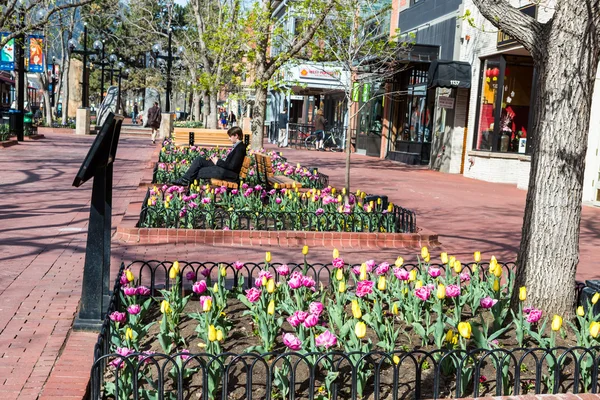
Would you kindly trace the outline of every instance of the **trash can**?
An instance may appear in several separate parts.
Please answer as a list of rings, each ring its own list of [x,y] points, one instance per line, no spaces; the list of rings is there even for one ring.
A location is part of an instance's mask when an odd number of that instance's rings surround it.
[[[24,131],[26,135],[31,135],[32,133],[32,124],[33,114],[32,112],[28,112],[24,114]]]
[[[18,124],[18,120],[21,116],[22,118],[22,113],[18,110],[13,109],[9,110],[9,132],[11,136],[16,135],[17,135]]]

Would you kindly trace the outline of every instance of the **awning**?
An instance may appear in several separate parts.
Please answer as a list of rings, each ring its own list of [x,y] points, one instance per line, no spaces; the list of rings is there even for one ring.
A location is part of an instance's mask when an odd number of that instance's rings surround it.
[[[428,74],[428,88],[440,87],[449,88],[471,88],[471,65],[466,62],[440,60],[436,60],[431,62]]]

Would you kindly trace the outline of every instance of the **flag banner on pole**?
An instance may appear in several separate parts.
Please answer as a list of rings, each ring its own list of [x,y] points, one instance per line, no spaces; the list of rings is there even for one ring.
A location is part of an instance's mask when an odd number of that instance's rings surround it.
[[[29,35],[29,72],[34,73],[39,73],[43,72],[43,42],[44,38],[40,35]]]
[[[352,99],[353,102],[357,102],[359,101],[360,91],[360,83],[358,82],[353,82]]]
[[[8,41],[3,47],[0,53],[0,70],[9,71],[13,71],[15,62],[15,50],[14,46],[15,42],[14,38]],[[1,32],[0,35],[0,41],[4,42],[5,38],[9,36],[9,33]]]
[[[368,102],[370,98],[371,90],[371,84],[369,83],[365,83],[363,87],[362,96],[362,102]]]

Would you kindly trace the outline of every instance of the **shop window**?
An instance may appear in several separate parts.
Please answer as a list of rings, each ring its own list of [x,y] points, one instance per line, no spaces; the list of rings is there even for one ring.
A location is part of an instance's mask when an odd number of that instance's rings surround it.
[[[481,69],[477,125],[474,140],[473,148],[477,150],[499,152],[527,153],[527,141],[530,136],[529,127],[534,69],[530,57],[506,56],[483,60]]]

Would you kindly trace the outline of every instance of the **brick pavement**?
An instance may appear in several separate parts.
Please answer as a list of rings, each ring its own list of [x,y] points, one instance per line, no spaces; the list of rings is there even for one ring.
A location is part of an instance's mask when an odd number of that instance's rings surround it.
[[[0,150],[0,192],[5,200],[0,207],[0,241],[2,245],[0,279],[0,395],[4,399],[81,398],[89,372],[95,335],[69,331],[79,302],[91,182],[78,189],[69,186],[93,138],[49,133],[46,139]],[[438,233],[444,249],[468,261],[473,250],[481,250],[487,257],[494,253],[502,260],[514,260],[519,240],[525,193],[512,186],[471,180],[461,176],[441,174],[423,168],[403,166],[392,162],[353,155],[352,186],[371,193],[387,194],[392,202],[417,211],[418,225]],[[121,261],[128,262],[137,259],[255,261],[262,260],[264,251],[271,250],[275,261],[293,261],[301,259],[300,250],[256,246],[244,249],[214,246],[168,245],[129,245],[113,242],[113,272]],[[146,138],[122,137],[115,167],[114,211],[113,224],[118,224],[130,201],[140,201],[138,184],[153,150]],[[583,207],[580,278],[595,277],[593,251],[600,243],[597,208]],[[309,166],[316,165],[338,186],[343,184],[343,154],[310,152],[287,149],[285,153],[289,160]],[[413,251],[342,249],[346,261],[355,262],[369,258],[394,259],[399,254],[411,259]],[[310,261],[328,261],[331,249],[310,249]]]

